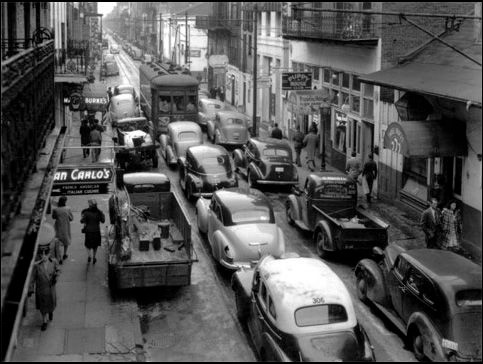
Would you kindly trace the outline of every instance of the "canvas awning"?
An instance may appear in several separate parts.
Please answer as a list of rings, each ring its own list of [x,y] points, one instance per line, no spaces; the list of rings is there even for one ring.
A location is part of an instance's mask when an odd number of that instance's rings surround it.
[[[98,111],[103,112],[106,110],[108,102],[107,94],[107,90],[103,84],[97,84],[89,83],[84,85],[82,94],[84,98],[85,107],[87,111]]]
[[[447,65],[416,63],[410,63],[404,65],[376,72],[359,77],[361,82],[384,86],[409,91],[447,98],[463,102],[471,101],[475,104],[481,106],[482,98],[482,85],[481,70],[470,68]]]
[[[301,114],[305,115],[312,114],[316,110],[322,107],[330,107],[329,95],[326,90],[298,90],[294,91],[290,91],[288,99],[290,103],[292,103],[294,110]]]
[[[384,148],[403,154],[404,156],[423,157],[467,156],[467,149],[465,125],[456,121],[438,120],[432,120],[430,121],[412,121],[394,122],[389,125],[384,136]]]

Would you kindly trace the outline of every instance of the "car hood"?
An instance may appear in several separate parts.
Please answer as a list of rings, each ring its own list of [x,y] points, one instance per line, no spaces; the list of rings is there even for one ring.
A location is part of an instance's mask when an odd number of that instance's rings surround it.
[[[134,148],[134,139],[138,138],[142,138],[143,140],[141,146],[148,146],[153,144],[153,141],[150,135],[141,130],[134,130],[136,131],[124,132],[123,131],[124,139],[124,145],[128,148]]]
[[[234,251],[234,262],[246,262],[248,263],[253,260],[258,260],[263,254],[272,254],[279,257],[284,251],[284,243],[282,233],[276,224],[266,223],[257,223],[255,224],[247,224],[231,226],[226,229],[225,234]],[[262,243],[267,245],[249,245],[252,243]]]
[[[319,335],[310,335],[297,338],[298,347],[304,361],[326,362],[329,361],[359,361],[363,360],[364,350],[364,343],[359,343],[353,333],[349,331],[344,331],[340,332],[337,332]]]
[[[200,141],[197,139],[192,139],[194,140],[179,141],[175,142],[174,145],[175,150],[178,157],[185,157],[186,153],[186,150],[191,146],[200,145]]]

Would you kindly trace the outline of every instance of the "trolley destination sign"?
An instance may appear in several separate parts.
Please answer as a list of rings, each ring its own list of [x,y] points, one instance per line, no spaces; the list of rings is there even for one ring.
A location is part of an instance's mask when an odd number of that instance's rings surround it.
[[[103,167],[89,166],[70,166],[68,167],[59,167],[55,173],[53,182],[52,195],[75,195],[98,194],[108,193],[108,185],[112,182],[114,173],[112,168],[104,166]]]

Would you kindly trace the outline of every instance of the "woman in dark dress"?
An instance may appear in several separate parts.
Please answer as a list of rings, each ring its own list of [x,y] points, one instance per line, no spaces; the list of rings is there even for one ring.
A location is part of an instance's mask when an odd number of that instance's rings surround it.
[[[83,210],[81,214],[81,221],[79,221],[85,225],[83,231],[85,235],[85,246],[88,250],[88,262],[89,264],[92,258],[94,265],[96,262],[96,255],[97,249],[101,244],[101,237],[100,224],[105,222],[105,217],[103,212],[98,209],[96,200],[92,199],[88,201],[89,207]],[[91,256],[91,251],[93,252],[92,257]]]

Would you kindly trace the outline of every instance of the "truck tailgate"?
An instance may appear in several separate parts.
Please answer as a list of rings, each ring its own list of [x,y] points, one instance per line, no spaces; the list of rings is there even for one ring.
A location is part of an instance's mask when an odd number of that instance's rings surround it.
[[[376,246],[383,248],[387,247],[387,230],[383,228],[343,228],[340,232],[340,237],[339,242],[342,246],[339,247],[339,249],[370,249]]]

